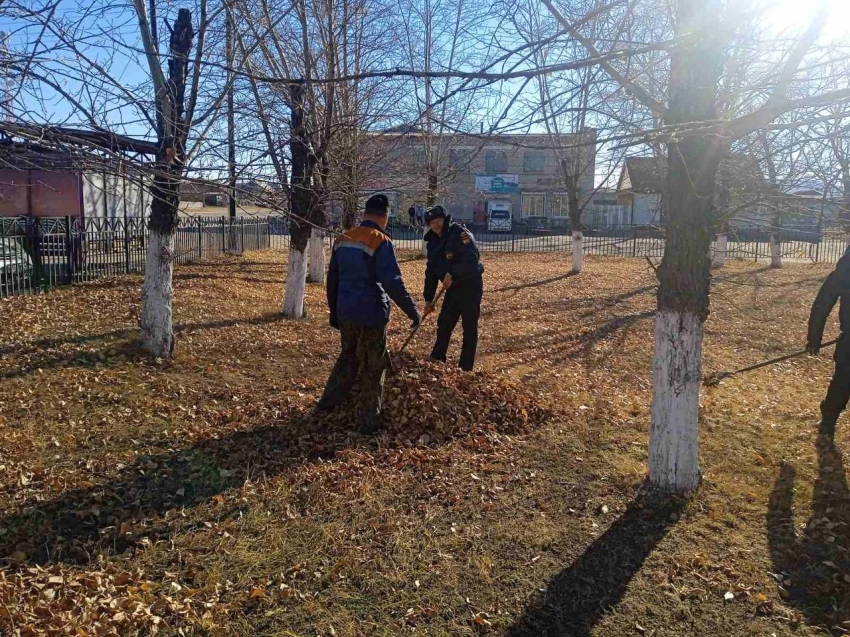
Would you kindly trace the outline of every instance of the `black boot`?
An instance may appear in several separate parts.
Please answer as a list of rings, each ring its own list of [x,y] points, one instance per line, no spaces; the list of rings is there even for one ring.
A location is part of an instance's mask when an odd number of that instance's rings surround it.
[[[819,424],[819,434],[832,438],[834,437],[838,416],[830,413],[824,409],[824,403],[821,403],[821,410],[822,418]]]

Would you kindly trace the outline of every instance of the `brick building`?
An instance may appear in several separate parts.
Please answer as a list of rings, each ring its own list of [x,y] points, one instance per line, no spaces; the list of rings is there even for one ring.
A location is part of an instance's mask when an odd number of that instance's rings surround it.
[[[404,220],[410,205],[425,205],[428,180],[428,162],[436,167],[436,202],[445,206],[456,219],[482,223],[491,202],[508,202],[514,219],[541,216],[551,218],[554,224],[567,224],[568,201],[556,155],[549,136],[544,134],[506,135],[484,138],[459,135],[426,136],[418,131],[370,134],[367,145],[371,168],[363,187],[363,196],[379,193],[387,194],[392,210]],[[564,154],[574,153],[575,165],[580,173],[579,179],[580,193],[590,196],[594,186],[596,130],[588,129],[578,135],[562,135]]]

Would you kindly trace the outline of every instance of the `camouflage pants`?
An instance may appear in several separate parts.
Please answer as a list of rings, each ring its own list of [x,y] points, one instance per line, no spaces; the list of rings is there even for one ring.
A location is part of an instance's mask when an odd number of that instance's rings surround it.
[[[376,423],[380,421],[383,387],[386,371],[390,366],[390,360],[386,345],[386,327],[365,326],[346,322],[340,322],[341,352],[334,368],[326,384],[320,404],[330,407],[339,405],[347,399],[356,383],[360,384],[357,400],[358,420],[362,423]]]

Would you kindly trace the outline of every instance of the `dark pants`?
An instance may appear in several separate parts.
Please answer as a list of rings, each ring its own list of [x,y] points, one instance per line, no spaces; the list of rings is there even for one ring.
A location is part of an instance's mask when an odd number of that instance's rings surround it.
[[[341,343],[341,352],[327,383],[319,405],[326,409],[335,407],[344,402],[348,397],[356,383],[360,383],[357,405],[358,419],[361,425],[380,425],[383,387],[386,371],[391,366],[386,344],[386,327],[365,326],[341,321],[340,325]]]
[[[850,398],[850,335],[842,334],[836,346],[834,355],[835,365],[835,371],[824,400],[821,404],[821,411],[824,423],[834,426],[840,414],[846,407]]]
[[[466,371],[472,371],[474,364],[478,338],[478,324],[483,293],[483,279],[479,277],[468,281],[454,282],[446,292],[437,323],[437,338],[430,357],[440,361],[445,361],[452,333],[459,319],[462,321],[463,337],[459,366]]]

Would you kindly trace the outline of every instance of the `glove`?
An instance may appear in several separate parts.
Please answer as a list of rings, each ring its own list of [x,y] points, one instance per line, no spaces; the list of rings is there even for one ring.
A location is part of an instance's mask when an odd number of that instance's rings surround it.
[[[330,326],[334,329],[339,330],[340,328],[339,322],[336,316],[332,315],[330,315],[329,322]]]
[[[422,321],[422,317],[418,311],[416,311],[415,316],[411,318],[412,322],[411,325],[411,329],[415,329],[416,328],[420,325]]]
[[[818,355],[818,354],[820,350],[820,346],[819,344],[815,344],[809,343],[806,347],[806,352],[810,355],[814,355],[812,356]]]

